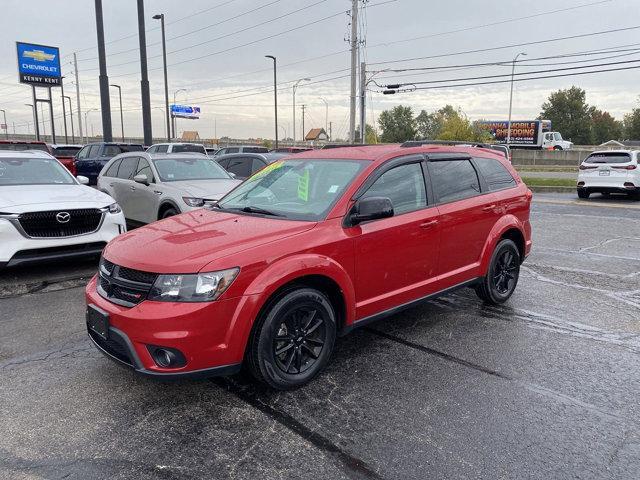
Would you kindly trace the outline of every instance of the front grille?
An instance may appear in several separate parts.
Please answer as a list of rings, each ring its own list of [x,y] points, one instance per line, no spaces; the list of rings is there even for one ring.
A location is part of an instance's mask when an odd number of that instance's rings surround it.
[[[33,238],[53,238],[68,237],[87,234],[94,232],[99,228],[103,214],[99,209],[76,209],[74,210],[64,210],[33,212],[24,213],[19,216],[19,222],[26,235]]]
[[[102,297],[107,299],[112,302],[123,306],[132,307],[145,300],[157,277],[158,274],[136,270],[116,265],[102,257],[100,264],[100,272],[98,292]]]

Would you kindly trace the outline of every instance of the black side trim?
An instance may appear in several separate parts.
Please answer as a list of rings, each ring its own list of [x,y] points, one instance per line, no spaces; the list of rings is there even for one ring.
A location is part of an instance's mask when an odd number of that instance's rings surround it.
[[[478,277],[471,280],[461,283],[440,291],[384,311],[359,320],[350,325],[344,327],[340,332],[340,336],[343,336],[358,328],[365,326],[393,315],[409,308],[420,305],[425,302],[463,288],[472,286],[479,282],[482,277]]]

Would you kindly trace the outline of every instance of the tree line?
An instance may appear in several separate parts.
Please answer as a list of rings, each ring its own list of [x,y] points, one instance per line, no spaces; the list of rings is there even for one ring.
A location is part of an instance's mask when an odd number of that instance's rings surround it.
[[[585,90],[574,86],[568,89],[553,92],[543,104],[538,119],[551,120],[553,131],[558,131],[566,138],[579,145],[589,145],[600,144],[610,140],[640,140],[640,107],[632,109],[622,120],[617,120],[609,113],[587,103]],[[488,134],[467,118],[462,109],[447,105],[432,113],[423,110],[416,116],[411,107],[399,105],[391,109],[383,111],[380,115],[378,121],[381,132],[380,138],[376,138],[374,129],[367,124],[366,135],[366,143],[374,143],[378,140],[384,143],[395,143],[413,139],[452,140],[475,142],[490,141]]]

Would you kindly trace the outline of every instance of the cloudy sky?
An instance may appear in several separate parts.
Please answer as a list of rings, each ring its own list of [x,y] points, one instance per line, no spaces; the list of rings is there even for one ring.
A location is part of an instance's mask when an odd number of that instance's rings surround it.
[[[415,87],[444,86],[448,87],[383,96],[372,82],[367,119],[371,124],[382,110],[401,104],[413,106],[415,112],[437,109],[448,103],[461,108],[470,118],[502,119],[507,116],[509,83],[452,87],[452,85],[505,80],[511,65],[469,65],[508,62],[519,52],[527,52],[526,61],[518,64],[517,73],[584,67],[579,69],[531,74],[537,76],[640,66],[640,2],[636,0],[544,0],[512,2],[477,0],[368,0],[360,20],[365,39],[361,54],[378,85],[419,82]],[[303,77],[311,80],[300,84],[295,102],[307,105],[306,129],[325,126],[325,99],[334,137],[345,137],[348,129],[349,74],[349,0],[145,0],[147,37],[154,137],[164,136],[163,112],[164,98],[159,22],[150,18],[158,12],[166,15],[170,94],[179,89],[177,101],[202,106],[202,118],[194,121],[179,120],[178,129],[198,130],[202,138],[227,135],[236,138],[273,137],[272,77],[271,62],[263,56],[270,54],[278,57],[280,136],[292,134],[292,82]],[[77,52],[82,110],[94,109],[88,116],[88,130],[101,133],[94,4],[93,0],[3,0],[3,14],[0,19],[0,108],[6,109],[10,132],[15,122],[17,133],[33,131],[31,110],[23,104],[32,102],[30,87],[17,84],[15,40],[60,46],[66,93],[75,96],[73,52]],[[142,135],[136,0],[104,0],[104,17],[109,81],[122,85],[125,135]],[[591,75],[544,79],[515,83],[514,117],[525,119],[535,117],[550,91],[577,85],[587,90],[587,101],[619,118],[638,104],[640,70],[629,69]],[[116,89],[111,91],[114,136],[120,132]],[[60,91],[54,88],[55,115],[61,117]],[[301,132],[301,111],[297,109],[298,137]],[[624,28],[628,30],[593,35],[600,32]],[[57,118],[57,129],[60,133],[62,118]],[[610,66],[586,67],[616,62]],[[489,76],[495,78],[459,81]]]

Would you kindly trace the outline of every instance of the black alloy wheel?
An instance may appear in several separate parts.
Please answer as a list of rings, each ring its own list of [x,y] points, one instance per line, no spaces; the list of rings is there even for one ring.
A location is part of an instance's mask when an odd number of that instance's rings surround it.
[[[258,380],[275,389],[286,390],[299,387],[307,383],[319,373],[328,362],[332,353],[336,336],[336,317],[332,304],[324,293],[315,289],[304,287],[298,287],[282,293],[268,303],[254,325],[247,349],[246,364],[252,375]]]
[[[493,253],[486,276],[481,279],[479,284],[475,288],[477,295],[484,301],[490,304],[496,305],[506,302],[514,292],[518,281],[521,262],[520,253],[515,243],[509,239],[503,239],[497,245]]]

